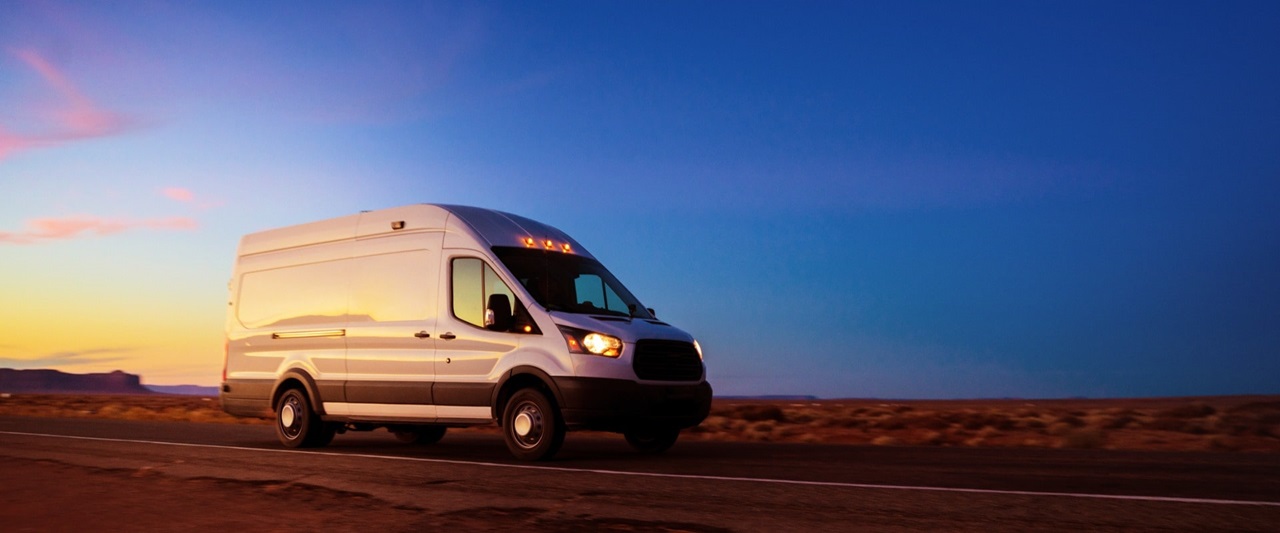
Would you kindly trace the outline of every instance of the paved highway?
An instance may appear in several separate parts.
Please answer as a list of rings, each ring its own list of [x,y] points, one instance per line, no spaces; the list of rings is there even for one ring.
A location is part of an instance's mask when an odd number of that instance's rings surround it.
[[[0,492],[0,519],[34,528],[73,515],[41,514],[44,507],[86,510],[136,505],[127,491],[148,492],[147,509],[183,509],[159,522],[132,523],[127,515],[97,525],[107,527],[223,524],[235,509],[200,518],[209,508],[189,509],[163,498],[183,498],[184,489],[151,495],[145,487],[187,482],[192,494],[250,490],[248,501],[223,496],[225,506],[246,505],[243,523],[271,528],[303,526],[290,516],[330,516],[328,526],[372,519],[384,529],[414,530],[431,524],[497,530],[519,526],[541,530],[731,531],[937,531],[1114,530],[1137,531],[1276,531],[1280,521],[1280,456],[1258,454],[1125,452],[1092,450],[985,449],[849,446],[683,441],[662,457],[635,455],[620,437],[571,433],[556,461],[534,464],[512,461],[498,435],[451,434],[434,446],[404,446],[385,432],[340,434],[330,447],[315,451],[283,450],[269,426],[0,417],[0,467],[12,472]],[[62,476],[121,488],[98,496],[55,481]],[[257,523],[248,507],[269,502],[274,515]],[[277,495],[278,487],[306,488]]]

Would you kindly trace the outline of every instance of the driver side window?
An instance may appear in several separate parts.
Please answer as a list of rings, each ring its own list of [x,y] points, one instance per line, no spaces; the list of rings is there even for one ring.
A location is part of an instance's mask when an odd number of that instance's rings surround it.
[[[531,333],[536,330],[528,316],[527,312],[511,290],[488,264],[477,258],[454,258],[452,262],[452,309],[455,317],[474,326],[492,330]]]

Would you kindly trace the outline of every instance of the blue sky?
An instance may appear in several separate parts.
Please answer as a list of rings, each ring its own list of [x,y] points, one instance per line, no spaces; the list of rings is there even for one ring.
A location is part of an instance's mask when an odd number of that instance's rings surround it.
[[[935,398],[1194,395],[1280,392],[1280,149],[1280,6],[1267,2],[721,3],[292,3],[10,2],[0,6],[0,298],[0,366],[133,371],[150,383],[215,383],[219,377],[225,288],[238,236],[261,229],[408,203],[459,203],[502,209],[550,223],[574,235],[660,316],[694,333],[707,350],[710,381],[721,393]]]

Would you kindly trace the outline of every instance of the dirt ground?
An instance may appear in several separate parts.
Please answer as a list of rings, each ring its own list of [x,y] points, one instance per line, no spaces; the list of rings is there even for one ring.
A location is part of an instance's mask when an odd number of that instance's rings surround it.
[[[687,431],[681,439],[831,443],[842,444],[958,446],[973,447],[1040,447],[1121,449],[1130,450],[1280,452],[1280,395],[1142,399],[889,401],[881,400],[813,400],[793,401],[715,400],[710,417],[699,426]],[[135,396],[5,395],[0,395],[0,415],[76,417],[261,424],[269,421],[232,417],[222,412],[217,398],[159,395]],[[468,432],[495,432],[495,427],[464,429]]]
[[[6,532],[92,531],[262,531],[266,532],[321,531],[511,531],[520,529],[555,532],[588,531],[665,532],[677,531],[706,532],[725,530],[700,525],[618,519],[580,518],[548,518],[544,509],[492,508],[483,513],[432,513],[423,509],[395,506],[363,494],[348,493],[308,485],[236,481],[220,479],[181,479],[146,470],[99,469],[45,461],[0,458],[0,468],[7,482],[0,484],[0,522]]]

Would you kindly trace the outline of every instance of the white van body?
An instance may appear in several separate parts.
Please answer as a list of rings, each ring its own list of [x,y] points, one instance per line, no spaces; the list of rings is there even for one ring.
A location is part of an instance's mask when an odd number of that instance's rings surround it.
[[[289,446],[323,446],[339,432],[387,427],[405,441],[436,442],[448,427],[499,423],[512,453],[523,459],[545,459],[557,452],[566,430],[584,428],[622,432],[638,450],[659,453],[673,444],[681,429],[698,425],[708,414],[711,397],[700,348],[689,334],[655,318],[583,246],[556,228],[516,215],[474,207],[421,204],[375,211],[245,235],[241,240],[229,288],[222,404],[228,414],[275,418],[280,441]]]

